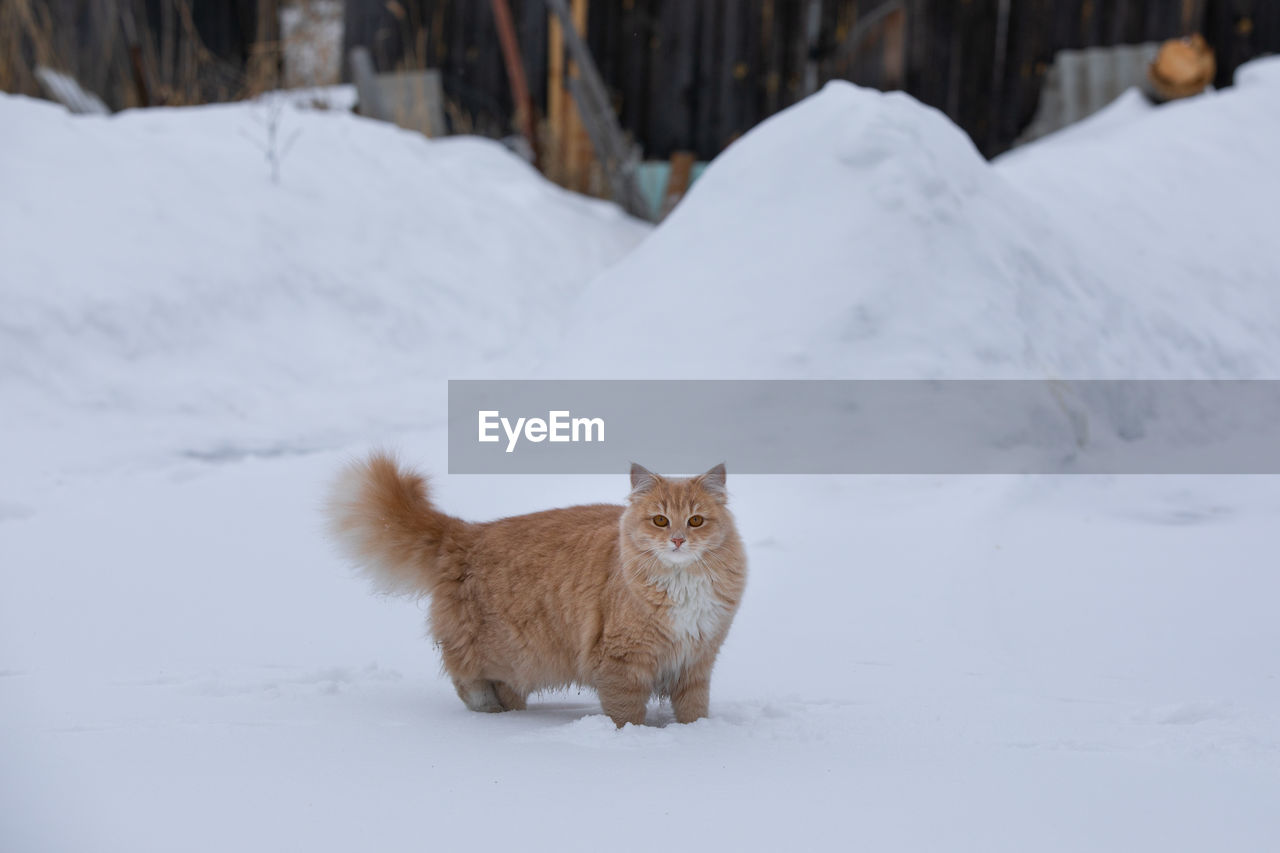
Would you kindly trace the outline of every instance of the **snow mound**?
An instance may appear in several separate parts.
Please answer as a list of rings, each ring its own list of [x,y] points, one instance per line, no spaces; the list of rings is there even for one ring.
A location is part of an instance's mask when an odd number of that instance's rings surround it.
[[[1244,72],[1249,85],[1112,123],[1105,131],[1034,146],[1008,164],[989,165],[947,118],[901,94],[882,94],[838,82],[760,125],[717,159],[681,206],[641,247],[590,285],[570,330],[563,355],[546,366],[550,374],[632,376],[891,378],[1093,378],[1250,377],[1280,374],[1279,301],[1262,284],[1280,278],[1280,264],[1255,233],[1269,224],[1261,200],[1280,196],[1280,165],[1268,149],[1280,135],[1279,88],[1264,71]],[[1227,270],[1207,265],[1204,241],[1191,236],[1197,226],[1214,219],[1214,240],[1238,222],[1240,203],[1250,220],[1229,243],[1237,253]],[[1194,185],[1172,206],[1187,172],[1195,169]],[[1251,140],[1243,146],[1228,142],[1243,133]]]
[[[350,428],[366,389],[381,384],[376,406],[386,418],[420,418],[423,381],[493,370],[540,353],[557,335],[561,308],[589,278],[629,249],[647,230],[612,206],[561,191],[496,143],[470,138],[436,141],[339,112],[301,110],[280,101],[277,142],[286,152],[276,186],[264,155],[273,108],[270,102],[128,112],[109,118],[74,117],[44,102],[0,94],[0,250],[1,254],[0,391],[7,403],[59,419],[64,408],[154,419],[173,415],[191,423],[222,421],[266,436],[284,429]],[[387,378],[404,393],[387,393]]]
[[[1276,199],[1280,198],[1280,163],[1274,154],[1280,139],[1280,57],[1247,63],[1238,70],[1234,87],[1166,105],[1103,133],[1074,135],[1057,144],[1033,145],[997,161],[996,170],[1055,218],[1055,229],[1068,234],[1086,253],[1090,269],[1117,291],[1123,291],[1141,308],[1147,332],[1141,342],[1157,377],[1275,378],[1280,375],[1280,259],[1274,251]],[[1114,329],[1096,336],[1100,347],[1111,348]]]

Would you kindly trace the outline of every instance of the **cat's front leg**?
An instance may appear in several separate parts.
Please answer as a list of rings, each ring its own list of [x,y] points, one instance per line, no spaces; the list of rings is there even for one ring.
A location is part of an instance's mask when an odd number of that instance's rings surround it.
[[[619,729],[626,724],[644,725],[647,701],[651,691],[650,683],[638,677],[633,669],[622,665],[608,668],[597,677],[596,686],[604,713],[609,716]]]
[[[671,702],[678,723],[689,723],[708,716],[710,677],[714,656],[710,656],[692,664],[681,673],[673,686],[671,694]]]

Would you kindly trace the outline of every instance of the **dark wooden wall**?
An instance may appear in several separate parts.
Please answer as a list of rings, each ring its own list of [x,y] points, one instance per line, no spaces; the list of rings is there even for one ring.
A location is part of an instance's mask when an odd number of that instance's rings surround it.
[[[988,156],[1004,151],[1030,120],[1035,110],[1044,74],[1057,50],[1159,41],[1199,31],[1204,34],[1218,56],[1217,86],[1229,86],[1235,67],[1263,53],[1280,51],[1280,2],[1266,0],[1009,0],[1004,48],[998,43],[1000,1],[992,0],[918,0],[914,4],[912,47],[906,89],[923,101],[942,109],[967,132]]]
[[[41,63],[69,73],[116,110],[142,104],[130,48],[136,47],[150,101],[182,104],[233,99],[277,84],[279,55],[278,0],[0,0],[0,82],[8,89],[29,94],[39,94],[33,71]]]
[[[881,30],[849,56],[847,34],[889,0],[822,0],[819,39],[810,46],[803,23],[810,0],[590,0],[587,36],[624,126],[653,158],[688,149],[707,160],[759,121],[802,98],[805,61],[818,61],[821,81],[836,77],[879,88],[901,88],[949,115],[988,156],[1005,150],[1033,115],[1045,72],[1056,50],[1161,40],[1200,29],[1218,54],[1218,86],[1229,85],[1236,67],[1256,55],[1280,51],[1280,0],[899,0],[905,8],[905,57],[900,77],[894,70]],[[39,60],[68,70],[117,108],[138,103],[123,20],[135,21],[149,87],[171,103],[234,98],[271,85],[275,75],[254,49],[279,38],[275,25],[278,0],[0,0],[0,84],[14,91],[36,92],[31,70]],[[345,0],[346,46],[369,46],[379,68],[438,66],[452,104],[456,129],[493,135],[511,133],[513,109],[489,0]],[[533,99],[543,112],[547,107],[548,25],[544,0],[510,0]],[[16,1],[33,10],[34,28],[8,9]]]
[[[906,0],[905,79],[891,79],[882,41],[872,37],[851,60],[838,60],[848,31],[887,0],[823,0],[821,36],[811,50],[804,33],[805,0],[591,0],[587,38],[612,94],[624,127],[642,143],[648,157],[667,157],[675,150],[692,150],[707,160],[760,120],[803,97],[803,67],[810,54],[821,64],[821,81],[838,76],[877,88],[901,88],[950,115],[988,156],[1006,149],[1034,112],[1044,74],[1056,50],[1159,40],[1201,29],[1218,52],[1219,85],[1226,85],[1238,64],[1264,52],[1280,51],[1280,1],[1265,0]],[[447,94],[465,112],[469,130],[494,134],[510,132],[513,112],[488,0],[346,0],[346,46],[367,45],[380,69],[429,66],[441,68]],[[543,0],[510,0],[535,104],[546,111],[547,19]]]
[[[498,135],[510,132],[514,111],[489,0],[402,0],[394,5],[380,0],[347,0],[344,11],[344,78],[351,74],[345,60],[353,46],[364,46],[370,50],[377,70],[385,72],[409,68],[440,68],[448,99],[462,108],[469,126],[455,129]],[[542,112],[546,107],[547,47],[548,24],[546,8],[542,0],[510,0],[532,96]]]

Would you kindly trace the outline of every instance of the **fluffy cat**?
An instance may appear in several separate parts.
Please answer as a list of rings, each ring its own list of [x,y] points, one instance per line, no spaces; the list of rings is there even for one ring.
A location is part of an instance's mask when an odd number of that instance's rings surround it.
[[[617,726],[644,723],[647,700],[653,695],[670,697],[677,721],[687,723],[707,715],[711,669],[740,601],[746,579],[746,557],[727,504],[723,464],[691,479],[665,478],[633,464],[628,505],[589,505],[550,510],[480,523],[463,521],[438,511],[430,501],[424,476],[400,468],[392,456],[379,453],[351,466],[336,484],[327,507],[331,530],[348,554],[388,592],[431,596],[430,627],[459,696],[471,711],[524,710],[529,693],[574,684],[596,689],[604,711]]]

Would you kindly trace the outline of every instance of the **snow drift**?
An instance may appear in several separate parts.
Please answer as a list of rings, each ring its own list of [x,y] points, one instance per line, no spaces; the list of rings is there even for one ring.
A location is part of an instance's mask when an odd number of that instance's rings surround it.
[[[470,138],[436,141],[347,114],[260,103],[126,112],[110,118],[73,117],[49,103],[0,94],[0,255],[4,310],[0,320],[0,390],[9,408],[55,423],[64,411],[175,423],[153,431],[172,450],[183,443],[162,433],[184,431],[207,444],[236,438],[266,443],[283,431],[315,435],[368,426],[359,413],[374,407],[366,391],[378,383],[375,421],[418,421],[432,417],[421,398],[426,379],[481,374],[540,355],[557,336],[563,308],[587,279],[628,250],[648,229],[606,205],[556,188],[496,143]],[[277,114],[277,149],[283,151],[279,185],[273,185],[264,153],[273,112]]]
[[[598,365],[633,376],[932,378],[1249,378],[1280,375],[1280,302],[1274,295],[1280,264],[1267,250],[1280,177],[1274,150],[1280,138],[1280,59],[1242,67],[1238,87],[1149,112],[1128,109],[1128,120],[1097,121],[1093,132],[1050,138],[991,166],[947,118],[901,94],[881,94],[838,82],[769,120],[720,155],[678,209],[640,248],[592,283],[581,302],[566,345],[550,370],[561,375],[604,375]]]
[[[1280,163],[1274,155],[1280,143],[1280,58],[1269,58],[1239,67],[1234,87],[1150,110],[1128,110],[1128,120],[1106,121],[1016,151],[998,160],[994,169],[1054,218],[1056,232],[1069,235],[1090,267],[1111,289],[1126,294],[1141,312],[1141,336],[1133,362],[1116,357],[1106,376],[1158,377],[1280,378],[1280,256],[1265,247],[1274,245],[1280,185]],[[1102,351],[1116,352],[1121,331],[1109,328],[1092,330],[1092,339]]]
[[[397,445],[435,474],[445,470],[438,390],[447,375],[511,375],[554,346],[561,318],[576,311],[552,375],[782,376],[1275,375],[1276,251],[1267,231],[1277,175],[1260,152],[1276,140],[1275,62],[1245,67],[1239,88],[1159,110],[1128,110],[988,166],[942,117],[907,100],[837,86],[766,124],[728,152],[653,239],[595,281],[580,305],[576,292],[645,233],[605,207],[561,194],[489,143],[430,143],[344,116],[286,112],[284,130],[303,129],[276,188],[249,135],[262,132],[252,105],[72,119],[50,106],[0,96],[0,426],[0,835],[9,850],[419,849],[476,846],[476,827],[513,827],[530,850],[617,849],[824,849],[847,841],[869,849],[1095,850],[1270,849],[1277,835],[1280,686],[1274,532],[1280,497],[1271,478],[729,478],[753,576],[715,674],[711,720],[616,732],[591,694],[553,694],[520,715],[469,715],[443,677],[413,605],[378,600],[348,574],[320,533],[318,498],[348,453],[390,424],[413,425]],[[624,496],[619,477],[437,477],[442,506],[465,518],[486,518]],[[68,464],[70,455],[120,462],[109,469]]]

